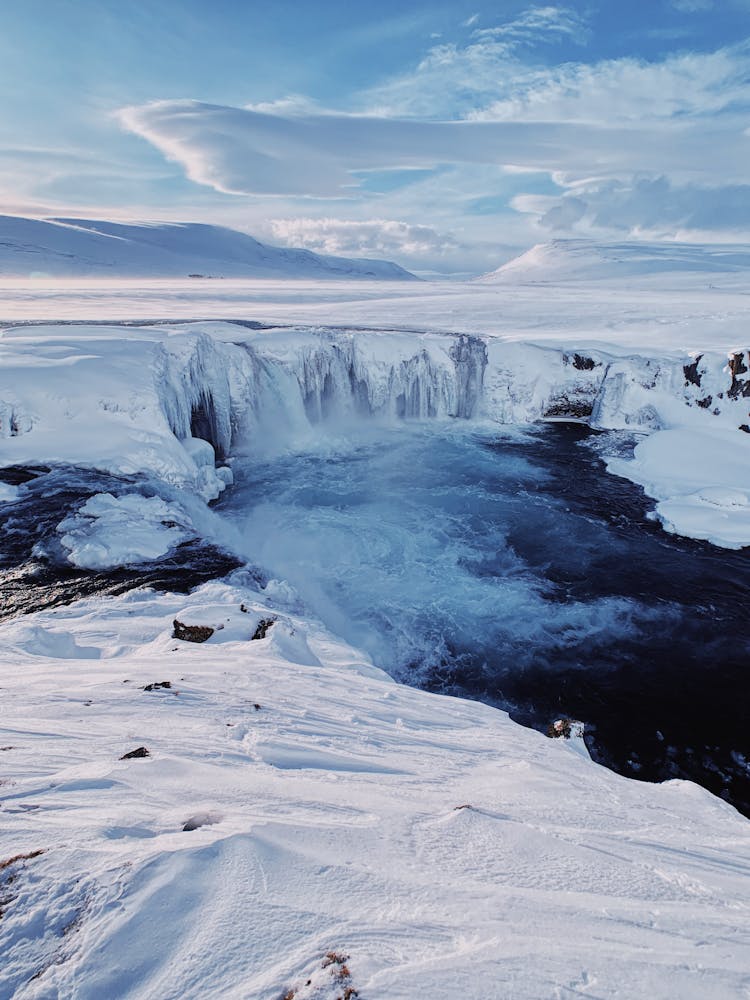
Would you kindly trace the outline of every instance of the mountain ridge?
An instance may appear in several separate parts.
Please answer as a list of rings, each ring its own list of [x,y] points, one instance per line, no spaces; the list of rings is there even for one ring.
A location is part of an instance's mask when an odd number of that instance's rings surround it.
[[[692,272],[723,273],[750,270],[750,246],[746,245],[622,241],[617,243],[582,239],[557,239],[538,244],[494,270],[475,279],[482,283],[533,282],[626,277],[642,277],[657,273],[674,272]]]
[[[34,218],[3,215],[0,219],[0,277],[146,277],[317,278],[418,281],[415,275],[391,261],[321,255],[305,249],[277,247],[262,243],[250,235],[229,228],[202,223],[123,222],[63,217]]]

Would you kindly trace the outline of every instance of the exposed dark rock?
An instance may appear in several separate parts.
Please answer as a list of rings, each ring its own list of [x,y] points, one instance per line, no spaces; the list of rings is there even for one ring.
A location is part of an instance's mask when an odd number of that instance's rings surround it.
[[[213,446],[217,460],[223,460],[226,456],[226,448],[228,444],[225,440],[220,427],[213,398],[209,392],[203,392],[191,411],[191,435],[209,442]]]
[[[547,736],[551,738],[561,738],[570,739],[573,722],[570,718],[561,718],[550,723],[547,729]]]
[[[685,385],[693,384],[694,385],[700,387],[701,383],[702,373],[698,373],[698,366],[704,355],[698,355],[691,364],[683,366],[683,370],[685,378]]]
[[[222,817],[215,813],[199,813],[187,819],[182,828],[183,832],[190,832],[207,825],[213,825],[220,822]]]
[[[48,469],[42,466],[13,466],[0,470],[0,481],[25,486],[12,505],[0,505],[0,532],[3,542],[0,552],[0,620],[65,604],[94,595],[119,595],[141,587],[185,593],[207,580],[219,578],[242,565],[239,559],[199,539],[191,539],[179,545],[157,561],[102,570],[81,569],[68,563],[59,541],[58,524],[94,493],[109,492],[118,495],[139,481],[135,478],[117,477],[91,470],[62,465]]]
[[[276,620],[272,618],[261,619],[258,624],[254,633],[251,638],[253,640],[259,640],[265,638],[269,630]]]
[[[45,849],[37,849],[30,852],[17,854],[2,861],[0,861],[0,872],[20,862],[34,859],[46,853]]]
[[[121,760],[145,758],[151,756],[149,750],[145,747],[141,746],[131,751],[126,753],[119,758]]]
[[[551,399],[543,415],[545,417],[554,417],[582,419],[591,416],[593,409],[593,404],[589,399],[573,398],[564,395]]]
[[[172,685],[170,681],[165,681],[161,682],[155,682],[148,684],[141,689],[148,692],[163,689],[171,689]]]
[[[598,364],[595,360],[589,357],[574,353],[572,359],[572,363],[575,368],[579,370],[593,370]]]
[[[741,424],[738,429],[746,433],[750,433],[750,425],[746,424]]]
[[[748,369],[743,360],[744,356],[743,352],[738,352],[729,356],[728,365],[732,380],[727,394],[729,398],[736,399],[740,397],[750,397],[750,380],[743,379],[738,376],[748,374]]]
[[[0,470],[0,482],[12,485],[22,485],[33,480],[50,471],[49,467],[43,466],[8,466]]]
[[[709,395],[703,399],[696,401],[696,405],[701,408],[707,409],[711,406],[713,399],[711,395]]]
[[[196,643],[202,643],[208,640],[214,633],[214,629],[208,626],[194,625],[187,625],[176,619],[173,622],[173,632],[172,637],[176,639]]]

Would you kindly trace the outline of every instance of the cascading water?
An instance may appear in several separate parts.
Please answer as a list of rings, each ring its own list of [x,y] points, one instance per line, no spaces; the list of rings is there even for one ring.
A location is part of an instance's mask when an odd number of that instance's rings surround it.
[[[426,347],[394,361],[362,356],[352,338],[332,343],[330,335],[258,362],[257,400],[246,441],[234,464],[237,486],[216,508],[230,526],[240,554],[272,576],[290,583],[304,606],[402,680],[508,707],[523,721],[542,727],[560,714],[573,713],[589,723],[593,753],[620,771],[648,779],[689,776],[750,810],[750,789],[743,755],[744,726],[735,696],[748,641],[737,643],[750,586],[750,566],[744,553],[723,553],[720,567],[712,547],[668,537],[645,517],[649,504],[632,484],[607,475],[593,450],[580,447],[589,431],[562,425],[501,431],[481,418],[487,353],[483,342],[461,337],[438,357]],[[710,607],[700,598],[710,591]]]
[[[589,723],[596,754],[625,773],[652,778],[691,776],[750,811],[745,721],[739,696],[748,656],[749,555],[668,536],[646,517],[650,505],[632,483],[607,475],[593,450],[579,447],[589,430],[561,425],[518,428],[542,417],[579,418],[599,427],[642,432],[685,405],[702,419],[736,418],[743,394],[728,397],[720,359],[641,359],[444,335],[318,330],[244,330],[217,325],[160,339],[152,354],[153,385],[142,384],[136,401],[158,432],[148,449],[150,426],[142,419],[132,447],[115,468],[143,478],[114,480],[107,490],[159,494],[176,503],[199,537],[211,539],[296,588],[300,601],[334,630],[369,651],[376,663],[405,680],[511,707],[521,720],[539,725],[568,712]],[[150,581],[186,586],[235,564],[215,549],[206,557],[197,538],[148,569],[132,565],[94,578],[62,566],[41,578],[31,563],[70,512],[63,507],[101,490],[91,470],[57,469],[50,475],[84,478],[52,496],[44,476],[12,506],[6,522],[38,543],[21,555],[23,610],[33,606],[36,585],[47,602]],[[212,511],[201,498],[216,497],[230,472],[213,468],[213,455],[230,455],[238,484]],[[17,404],[0,422],[8,434],[29,433],[35,414]]]

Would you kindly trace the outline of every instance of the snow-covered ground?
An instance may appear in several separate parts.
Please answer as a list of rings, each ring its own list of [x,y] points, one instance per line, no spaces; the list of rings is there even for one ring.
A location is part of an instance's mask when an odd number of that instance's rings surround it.
[[[23,277],[99,277],[103,276],[151,278],[155,276],[200,279],[232,277],[321,278],[367,278],[373,280],[415,280],[413,275],[389,261],[347,258],[316,254],[307,250],[269,246],[244,233],[223,227],[196,223],[120,223],[112,221],[68,218],[42,219],[0,215],[0,275]]]
[[[310,616],[284,580],[259,585],[241,573],[182,597],[142,591],[25,616],[0,626],[2,804],[0,838],[0,996],[27,998],[381,998],[750,997],[750,826],[732,808],[691,783],[638,784],[592,764],[578,741],[552,740],[517,725],[490,707],[402,688]],[[732,547],[750,544],[750,479],[748,295],[743,275],[677,270],[666,275],[538,285],[229,282],[3,283],[0,340],[0,465],[66,462],[133,477],[121,496],[100,492],[59,523],[60,545],[74,566],[99,567],[157,557],[191,534],[215,537],[215,515],[206,504],[231,482],[231,455],[303,447],[321,421],[467,418],[504,424],[571,417],[637,442],[632,458],[610,454],[609,469],[644,485],[665,528]],[[205,645],[172,638],[174,620],[215,629]],[[1,484],[0,501],[10,511],[26,487]],[[232,317],[276,327],[262,330],[215,320]],[[140,328],[105,321],[168,320]],[[86,319],[83,326],[53,326],[60,319]],[[252,637],[267,619],[275,619],[263,638]],[[120,759],[143,746],[149,755]]]
[[[76,461],[122,474],[145,472],[212,498],[225,487],[224,474],[214,471],[214,454],[190,438],[210,439],[219,457],[249,441],[278,435],[279,420],[289,433],[310,430],[310,420],[362,410],[382,416],[472,416],[508,424],[572,416],[602,430],[626,430],[639,438],[633,458],[610,457],[610,471],[639,483],[658,501],[656,514],[667,530],[734,548],[750,544],[750,353],[745,336],[750,313],[750,297],[706,291],[685,302],[674,289],[658,293],[658,306],[645,304],[655,292],[629,292],[634,308],[624,309],[624,288],[583,296],[580,305],[567,285],[541,291],[527,286],[506,302],[502,290],[477,286],[439,286],[424,317],[424,293],[378,298],[373,284],[332,301],[330,287],[304,286],[309,301],[292,305],[290,290],[281,284],[283,302],[261,303],[268,286],[245,286],[245,315],[253,319],[327,313],[328,325],[255,330],[232,322],[172,323],[150,326],[8,326],[0,336],[0,462]],[[462,312],[454,327],[470,333],[456,337],[446,317],[434,324],[430,311],[441,297]],[[351,311],[370,316],[370,329],[358,330]],[[482,330],[491,302],[495,318]],[[653,314],[647,325],[640,317],[647,308]]]
[[[493,708],[400,687],[314,621],[290,613],[280,586],[257,592],[238,584],[207,584],[188,598],[141,593],[44,612],[1,626],[3,694],[2,755],[5,777],[1,858],[29,854],[0,870],[0,996],[24,998],[308,998],[564,998],[569,997],[738,998],[750,989],[750,826],[733,809],[689,782],[644,785],[594,765],[571,743],[521,728]],[[202,645],[172,639],[172,619],[217,629]],[[262,617],[277,619],[263,639],[250,639]],[[142,746],[149,757],[119,759]],[[142,690],[165,680],[172,687]]]

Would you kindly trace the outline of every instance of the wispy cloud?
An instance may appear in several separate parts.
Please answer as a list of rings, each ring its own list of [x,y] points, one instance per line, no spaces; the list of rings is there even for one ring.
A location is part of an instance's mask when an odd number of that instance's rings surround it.
[[[658,61],[625,58],[588,63],[567,63],[556,67],[527,70],[516,73],[502,96],[471,113],[470,117],[477,120],[553,120],[601,122],[658,120],[694,118],[730,111],[750,111],[750,45],[742,44],[706,53],[679,53]]]
[[[510,47],[556,41],[566,37],[579,44],[585,44],[591,36],[586,18],[571,8],[555,6],[535,6],[529,8],[513,19],[496,26],[478,29],[474,32],[475,38],[502,40]]]
[[[474,33],[466,44],[449,43],[433,46],[412,70],[394,77],[359,95],[359,109],[388,116],[442,119],[449,118],[602,121],[716,113],[733,105],[750,109],[750,45],[746,41],[707,52],[678,51],[658,60],[629,57],[584,61],[566,60],[553,66],[535,60],[532,53],[518,53],[514,33],[532,20],[526,15],[502,28]],[[683,33],[683,26],[669,26],[665,31]],[[502,34],[495,36],[494,31],[510,32],[510,38]]]

